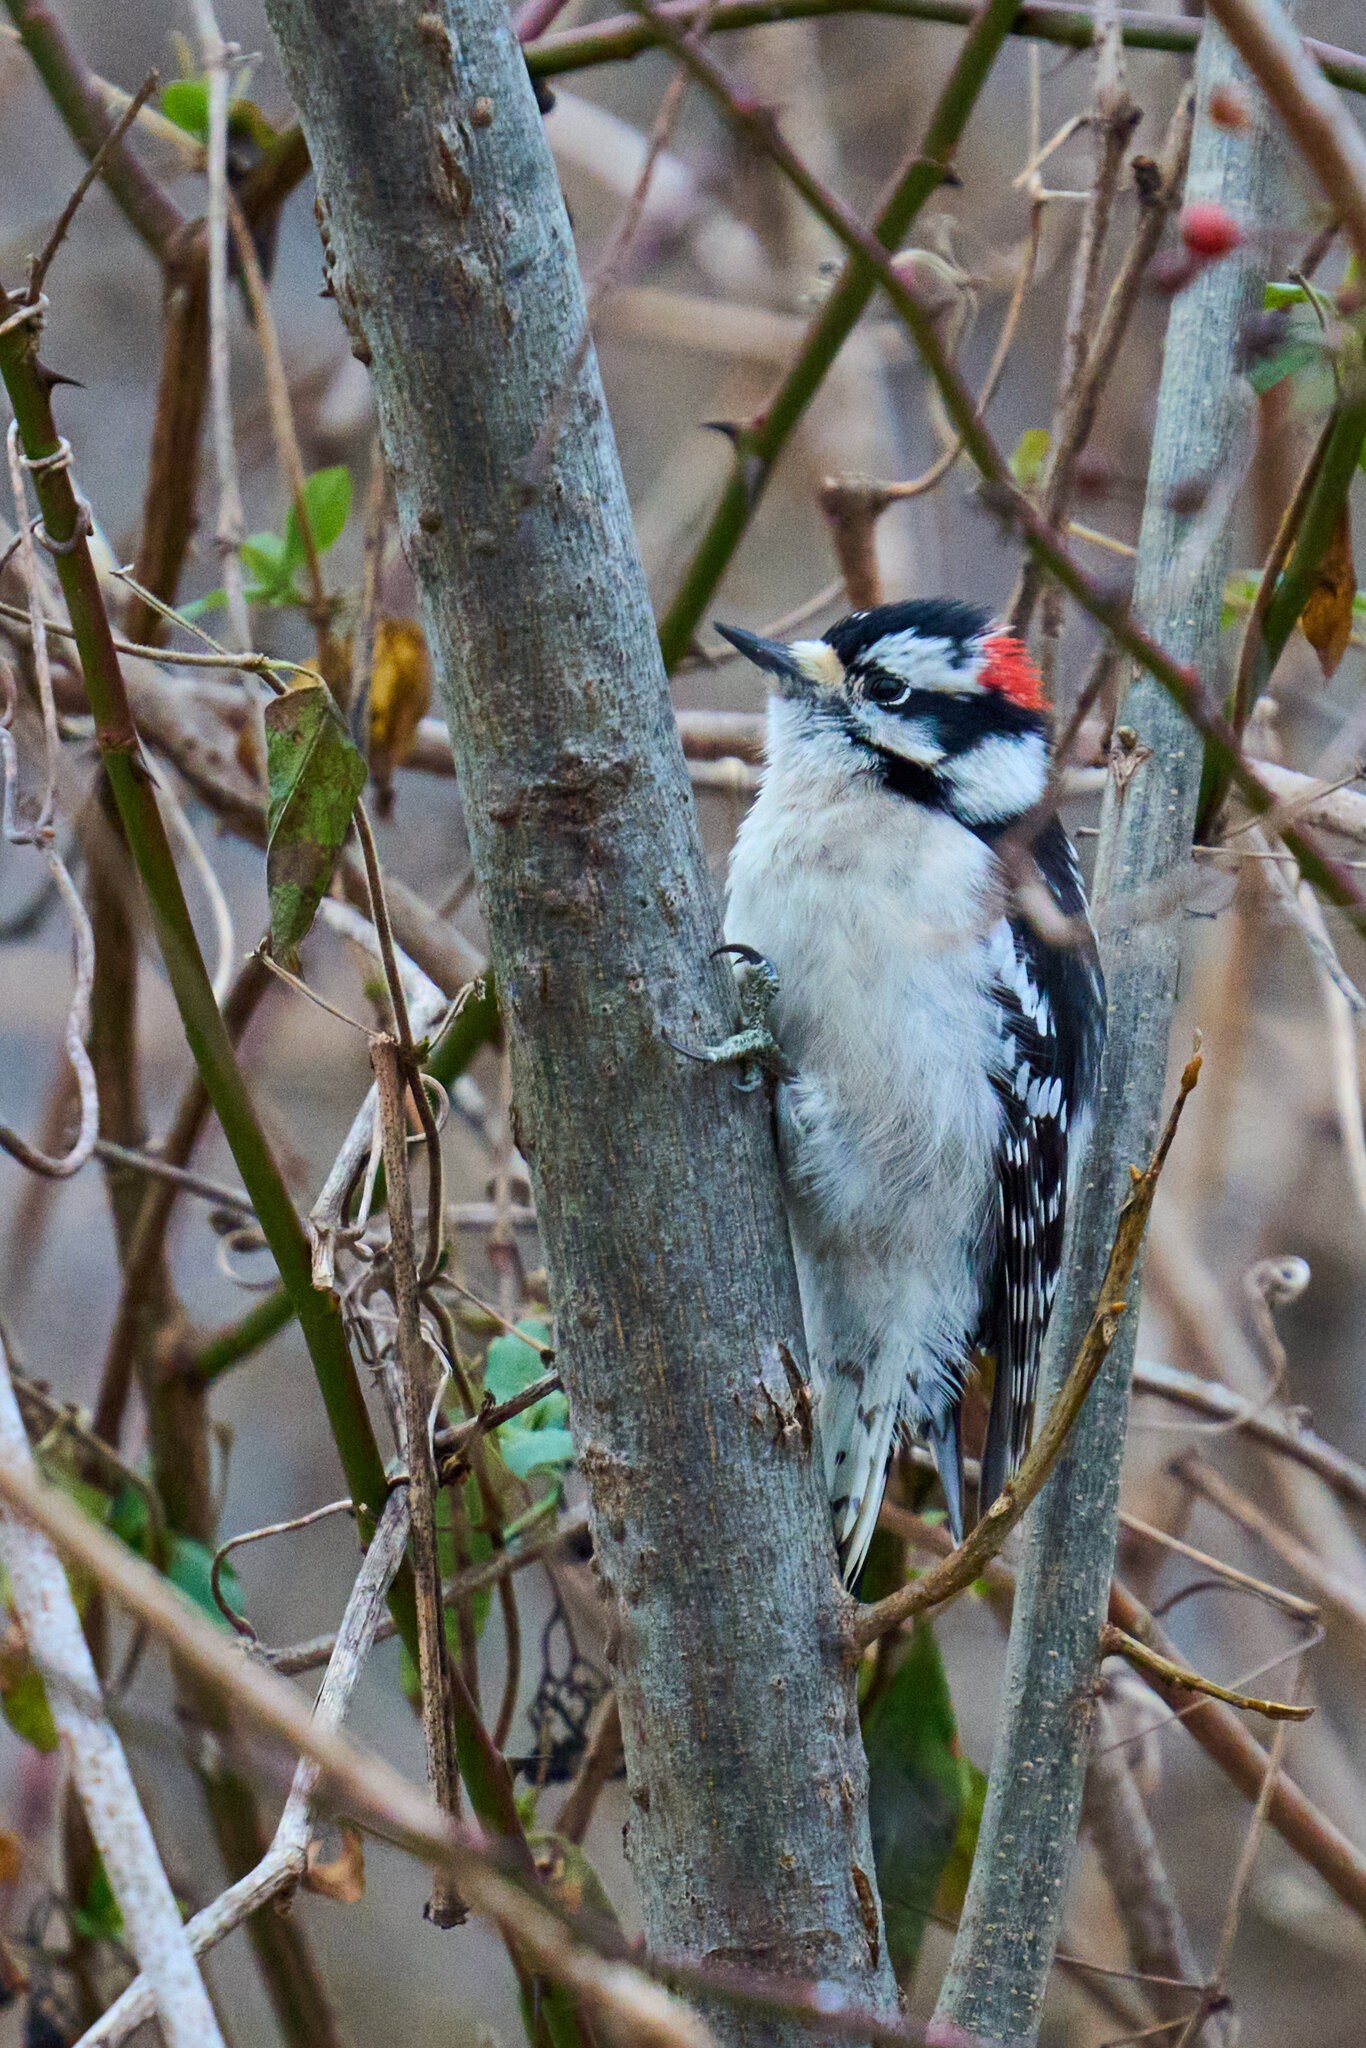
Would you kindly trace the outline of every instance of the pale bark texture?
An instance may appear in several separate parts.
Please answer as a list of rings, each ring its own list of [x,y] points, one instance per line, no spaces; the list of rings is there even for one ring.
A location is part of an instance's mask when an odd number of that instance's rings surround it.
[[[611,1606],[631,1808],[630,1849],[651,1943],[700,1957],[839,1982],[859,1998],[893,1998],[880,1936],[853,1678],[841,1665],[830,1519],[812,1460],[799,1312],[764,1099],[670,1049],[721,1038],[736,1022],[729,970],[709,957],[720,933],[584,310],[573,241],[528,79],[501,0],[424,9],[359,0],[269,0],[268,11],[313,153],[329,276],[356,347],[371,362],[400,520],[445,701],[512,1054],[520,1140],[533,1176],[580,1462],[591,1488],[601,1580]],[[724,2041],[796,2041],[795,2024],[713,2009]]]
[[[1035,2041],[1075,1847],[1094,1713],[1099,1640],[1115,1553],[1118,1490],[1138,1316],[1136,1285],[1107,1362],[1050,1480],[1030,1513],[1009,1648],[1004,1709],[972,1880],[937,2014],[937,2040],[974,2040],[1023,2048]],[[1063,1287],[1049,1333],[1039,1400],[1046,1410],[1078,1347],[1096,1302],[1130,1168],[1150,1157],[1161,1113],[1183,925],[1181,870],[1188,862],[1202,770],[1201,738],[1154,679],[1139,674],[1123,698],[1103,812],[1093,895],[1109,995],[1109,1028],[1098,1118],[1069,1228]],[[1138,564],[1134,606],[1143,626],[1180,660],[1192,664],[1217,702],[1222,593],[1230,558],[1229,516],[1251,439],[1252,395],[1242,372],[1241,341],[1248,318],[1260,309],[1266,262],[1254,239],[1243,253],[1208,267],[1174,302],[1169,322]],[[1206,114],[1211,91],[1247,77],[1217,27],[1206,24],[1197,61],[1197,113],[1186,200],[1218,201],[1249,225],[1278,219],[1284,155],[1262,118],[1242,130],[1217,127]]]

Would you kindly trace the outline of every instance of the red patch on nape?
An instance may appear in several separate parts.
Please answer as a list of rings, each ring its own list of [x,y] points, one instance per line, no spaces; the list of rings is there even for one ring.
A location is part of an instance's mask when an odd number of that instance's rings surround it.
[[[984,686],[998,691],[1020,708],[1032,711],[1043,711],[1049,708],[1040,674],[1021,641],[1006,635],[993,635],[983,642],[984,660],[979,679]]]

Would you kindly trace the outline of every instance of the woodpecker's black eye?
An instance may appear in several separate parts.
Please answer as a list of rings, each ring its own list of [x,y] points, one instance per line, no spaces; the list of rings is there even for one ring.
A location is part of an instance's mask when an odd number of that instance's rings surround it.
[[[862,690],[865,700],[886,709],[896,709],[905,704],[911,695],[910,684],[880,668],[873,668],[861,677]]]

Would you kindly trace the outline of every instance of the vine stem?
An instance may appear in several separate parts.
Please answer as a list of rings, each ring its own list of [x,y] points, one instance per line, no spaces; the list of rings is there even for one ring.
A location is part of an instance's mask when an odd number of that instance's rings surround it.
[[[204,962],[141,749],[88,541],[89,512],[71,482],[69,445],[58,435],[51,410],[51,383],[37,356],[43,302],[24,310],[8,297],[0,301],[0,372],[13,410],[74,633],[102,760],[147,898],[186,1040],[299,1320],[352,1497],[374,1526],[387,1498],[386,1476],[335,1297],[313,1289],[308,1242],[252,1103]],[[406,1613],[399,1626],[416,1649],[410,1588],[395,1593]]]
[[[798,20],[838,17],[861,13],[972,29],[981,16],[978,0],[834,0],[722,0],[710,15],[710,30],[718,33]],[[627,15],[539,36],[527,43],[527,63],[533,77],[553,77],[633,58],[658,40],[647,26]],[[1052,0],[1025,0],[1010,30],[1011,36],[1077,49],[1091,49],[1096,39],[1096,11],[1089,7],[1057,4]],[[1202,29],[1199,19],[1127,9],[1117,12],[1121,39],[1126,48],[1191,55],[1198,49]],[[1356,93],[1366,93],[1366,56],[1306,37],[1305,46],[1331,84]],[[700,0],[665,0],[665,15],[687,29],[704,9]]]

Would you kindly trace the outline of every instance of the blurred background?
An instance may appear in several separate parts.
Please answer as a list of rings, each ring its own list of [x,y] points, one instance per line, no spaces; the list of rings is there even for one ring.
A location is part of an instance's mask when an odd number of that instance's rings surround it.
[[[1358,1086],[1344,1113],[1342,1033],[1315,957],[1258,858],[1191,862],[1175,1063],[1203,1031],[1207,1068],[1161,1189],[1149,1256],[1139,1356],[1311,1414],[1322,1436],[1366,1459],[1366,1204]],[[595,304],[595,335],[653,596],[664,607],[729,471],[730,444],[706,423],[747,418],[765,402],[839,264],[834,243],[692,91],[656,172],[640,233]],[[1315,1475],[1149,1395],[1134,1404],[1125,1509],[1322,1606],[1323,1638],[1303,1661],[1314,1720],[1290,1731],[1285,1762],[1309,1795],[1366,1851],[1366,1565],[1358,1521]],[[1086,54],[1016,40],[998,61],[957,156],[961,184],[940,194],[913,233],[970,386],[986,377],[1039,208],[1038,256],[988,418],[1005,449],[1051,420],[1078,206],[1092,163],[1085,133],[1066,139],[1030,179],[1032,150],[1088,106],[1093,68]],[[914,479],[941,452],[943,432],[908,344],[876,301],[801,426],[716,597],[717,616],[761,629],[825,592],[840,573],[818,496],[826,478]],[[52,268],[45,360],[76,381],[58,407],[101,532],[118,562],[136,552],[157,389],[160,273],[97,183]],[[922,22],[853,16],[729,34],[717,44],[729,69],[779,110],[788,139],[863,215],[924,122],[962,32]],[[422,1920],[423,1872],[372,1844],[364,1899],[348,1906],[301,1894],[295,1906],[333,1991],[346,2040],[515,2041],[521,2031],[502,1947],[477,1924],[442,1934]],[[0,1313],[18,1361],[60,1399],[91,1407],[120,1291],[117,1253],[100,1169],[40,1184],[0,1157]],[[1272,1833],[1262,1842],[1229,1968],[1230,1991],[1246,2048],[1359,2042],[1366,1932]],[[368,383],[328,299],[307,181],[283,208],[271,294],[306,470],[347,467],[354,510],[325,564],[330,589],[357,592],[374,425]],[[302,1513],[337,1495],[341,1479],[298,1333],[286,1332],[221,1377],[213,1396],[215,1476],[225,1534]],[[1212,1966],[1250,1808],[1142,1685],[1118,1679],[1107,1726],[1134,1766],[1202,1967]],[[0,1119],[29,1133],[60,1117],[70,938],[31,851],[0,847]],[[364,1037],[286,989],[270,989],[245,1040],[255,1095],[301,1207],[313,1201],[370,1082]],[[515,1315],[539,1300],[538,1253],[511,1144],[502,1058],[486,1047],[457,1095],[446,1137],[449,1201],[468,1212],[456,1235],[464,1278]],[[596,273],[631,194],[671,64],[652,55],[559,78],[547,122],[588,277]],[[1198,1670],[1275,1694],[1291,1685],[1303,1625],[1131,1532],[1120,1565],[1150,1606],[1182,1596],[1166,1623]],[[881,517],[877,561],[888,596],[951,594],[1000,608],[1016,577],[1019,551],[978,502],[965,466]],[[15,285],[71,190],[81,163],[25,52],[0,33],[0,277]],[[473,969],[483,952],[456,791],[433,741],[397,773],[379,844],[385,867],[443,913]],[[1143,297],[1093,441],[1082,520],[1122,545],[1136,540],[1169,297],[1155,287]],[[178,1890],[197,1905],[217,1889],[216,1858],[162,1666],[149,1656],[120,1702],[121,1722]],[[337,1518],[238,1555],[242,1599],[263,1642],[282,1645],[334,1627],[356,1567],[354,1538]],[[1363,651],[1354,642],[1330,683],[1298,636],[1283,659],[1258,745],[1292,766],[1353,780],[1366,739]],[[24,1850],[0,1885],[0,1919],[19,1954],[38,1944],[60,1875],[56,1764],[0,1726],[0,1819]],[[189,10],[156,0],[61,0],[61,21],[91,67],[125,90],[192,71]],[[1314,395],[1292,383],[1264,400],[1238,518],[1235,563],[1256,568],[1316,427]],[[1005,1639],[989,1604],[966,1597],[936,1625],[966,1757],[989,1765]],[[263,1261],[231,1252],[203,1203],[184,1200],[171,1239],[174,1286],[201,1331],[241,1317]],[[234,305],[231,376],[248,531],[281,532],[287,504],[254,333]],[[511,1752],[535,1747],[525,1713],[542,1673],[540,1632],[562,1607],[589,1662],[599,1660],[590,1565],[565,1558],[522,1576],[523,1676]],[[188,1076],[184,1039],[148,933],[141,931],[140,1036],[148,1127],[163,1131]],[[1127,2037],[1127,1985],[1079,1967],[1057,1971],[1045,2039],[1079,2048]],[[390,1643],[374,1654],[353,1713],[355,1731],[420,1778],[423,1746]],[[266,919],[261,858],[182,789],[245,955]],[[1083,1842],[1067,1917],[1067,1953],[1123,1972],[1125,1943],[1093,1847]],[[209,1972],[235,2048],[279,2039],[241,1933],[216,1952]],[[1330,1593],[1171,1469],[1191,1449],[1309,1552]],[[675,681],[680,710],[757,713],[763,696],[750,668],[706,656],[710,629]],[[718,882],[754,777],[744,761],[698,763],[698,811]],[[275,126],[291,113],[259,8],[221,4],[221,32],[253,58],[246,92]],[[1127,83],[1144,116],[1131,148],[1156,154],[1188,60],[1133,50]],[[637,1927],[617,1782],[602,1793],[585,1845],[626,1928]],[[304,955],[311,985],[363,1014],[367,970],[345,935],[321,924]],[[1283,220],[1266,224],[1268,274],[1283,275],[1314,237],[1311,190],[1292,176]],[[147,132],[138,145],[191,216],[204,208],[204,180],[167,135]],[[213,466],[206,452],[184,599],[215,583]],[[302,661],[312,641],[303,615],[260,606],[255,644]],[[1314,0],[1300,11],[1305,31],[1350,46],[1363,27],[1355,0]],[[1290,1257],[1311,1276],[1271,1322],[1249,1273]],[[1056,688],[1064,707],[1094,658],[1090,626],[1068,621]],[[928,2013],[950,1936],[931,1923],[910,2002]],[[400,618],[415,608],[405,567],[391,544],[381,567],[381,609]],[[1363,951],[1330,910],[1325,919],[1349,976],[1366,975]],[[503,1684],[498,1616],[481,1646],[487,1697]],[[195,1157],[203,1172],[235,1182],[227,1150],[212,1132]],[[1131,573],[1124,555],[1085,545],[1088,564],[1119,584]],[[274,1809],[288,1766],[264,1752],[253,1763]],[[0,2018],[0,2043],[25,2039],[23,2000]],[[144,1421],[135,1401],[122,1447],[137,1462]],[[1074,829],[1094,830],[1096,803],[1068,807]],[[817,629],[847,606],[838,595],[812,614]],[[1122,248],[1134,202],[1123,198],[1114,240]],[[597,11],[571,0],[557,30]],[[72,790],[89,777],[76,735]]]

